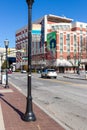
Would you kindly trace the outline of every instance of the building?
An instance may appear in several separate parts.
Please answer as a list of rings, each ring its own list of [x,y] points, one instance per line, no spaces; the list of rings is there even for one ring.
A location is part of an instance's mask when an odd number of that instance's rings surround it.
[[[68,18],[64,17],[57,16],[49,14],[50,15],[46,15],[43,17],[34,22],[32,26],[32,49],[31,47],[32,53],[32,67],[36,68],[51,67],[56,67],[56,69],[60,72],[72,71],[76,71],[78,68],[82,70],[87,70],[87,23],[79,22],[73,22],[73,19]],[[17,53],[17,64],[19,64],[18,68],[21,64],[25,65],[26,64],[27,66],[27,60],[24,58],[27,58],[27,27],[21,29],[16,32],[16,49],[22,49],[26,50],[25,52]]]
[[[16,38],[16,51],[17,49],[16,56],[16,68],[18,68],[22,69],[26,66],[27,66],[28,49],[28,27],[26,26],[16,31],[16,36],[15,34]],[[41,25],[39,24],[33,24],[32,27],[32,41],[31,50],[32,50],[31,52],[33,56],[33,60],[34,58],[33,62],[32,60],[33,64],[37,64],[37,60],[35,60],[37,54],[38,56],[38,53],[41,53],[40,46],[41,32]]]
[[[12,64],[16,62],[16,52],[15,48],[8,48],[7,52],[8,54],[8,59],[9,69],[12,65]],[[6,59],[6,48],[0,48],[0,73],[1,71],[1,67],[4,62]]]

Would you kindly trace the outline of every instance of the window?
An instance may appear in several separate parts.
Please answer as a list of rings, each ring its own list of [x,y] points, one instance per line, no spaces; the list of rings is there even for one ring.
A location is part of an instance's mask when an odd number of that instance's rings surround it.
[[[82,50],[82,46],[83,38],[84,37],[80,36],[80,53]]]
[[[66,38],[67,36],[66,41],[67,49],[68,55],[70,52],[70,34],[67,34]]]
[[[70,34],[67,34],[67,40],[70,40]]]
[[[83,26],[81,23],[80,28],[82,31]]]
[[[87,25],[86,27],[86,32],[87,30]]]
[[[76,39],[76,35],[74,35],[74,53],[76,53],[76,43],[77,43]]]
[[[86,35],[87,33],[87,25],[86,27]]]
[[[63,33],[60,33],[60,53],[64,52],[63,51]]]
[[[83,26],[81,23],[80,28],[80,32],[82,35],[82,30]]]

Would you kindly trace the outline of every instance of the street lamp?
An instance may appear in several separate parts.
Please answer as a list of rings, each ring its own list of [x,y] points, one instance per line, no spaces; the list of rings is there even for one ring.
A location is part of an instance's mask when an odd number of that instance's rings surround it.
[[[8,75],[7,68],[8,70],[7,66],[8,62],[7,61],[8,60],[7,57],[8,59],[7,52],[7,51],[9,43],[8,39],[7,38],[4,42],[6,50],[6,80],[5,88],[9,88],[8,81]]]
[[[3,55],[4,54],[0,53],[0,57],[1,55],[0,60],[0,71],[1,81],[1,85],[2,83],[2,59]]]
[[[32,11],[32,7],[34,0],[26,0],[28,7],[28,72],[27,81],[28,79],[27,84],[27,98],[26,111],[23,117],[23,120],[26,121],[35,121],[36,119],[35,114],[33,112],[32,102],[31,87],[31,49],[32,35],[31,37],[32,33],[31,35],[32,27],[31,17]]]

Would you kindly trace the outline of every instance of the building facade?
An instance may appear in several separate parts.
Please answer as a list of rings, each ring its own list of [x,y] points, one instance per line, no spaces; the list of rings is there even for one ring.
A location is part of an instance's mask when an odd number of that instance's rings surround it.
[[[9,68],[14,66],[12,64],[16,62],[16,52],[15,48],[8,48],[7,52],[8,54],[8,59],[7,57],[8,63],[9,67],[8,65]],[[3,64],[6,59],[6,48],[0,48],[0,71],[1,73],[1,68]]]
[[[82,70],[87,70],[87,23],[79,22],[73,22],[73,19],[52,15],[45,15],[45,16],[39,19],[32,24],[32,48],[31,46],[32,54],[32,67],[36,68],[51,67],[55,67],[57,68],[59,72],[74,71],[79,68]],[[24,27],[16,32],[16,49],[23,50],[25,51],[23,52],[17,52],[16,59],[17,63],[17,67],[24,66],[22,65],[27,65],[27,48],[28,38],[27,27]]]
[[[15,37],[16,35],[16,51],[17,49],[16,56],[16,67],[19,68],[23,68],[23,66],[27,66],[27,62],[28,52],[28,27],[26,26],[24,27],[19,30],[17,30]],[[32,42],[31,49],[32,51],[31,52],[33,56],[34,60],[35,58],[34,54],[35,55],[38,55],[36,54],[41,53],[41,50],[39,48],[40,44],[41,32],[41,25],[39,24],[32,24]],[[33,64],[35,64],[35,62],[33,59]]]

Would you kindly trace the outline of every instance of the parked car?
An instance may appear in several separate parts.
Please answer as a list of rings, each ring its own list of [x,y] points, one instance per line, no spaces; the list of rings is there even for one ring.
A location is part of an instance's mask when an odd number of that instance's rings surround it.
[[[21,73],[27,73],[27,71],[25,70],[21,70]]]
[[[8,72],[7,70],[8,74],[12,74],[12,70],[8,70]]]
[[[10,74],[12,74],[12,70],[11,69],[7,69],[7,73]],[[6,69],[2,69],[1,71],[4,75],[5,72],[6,75]]]
[[[38,69],[37,72],[38,73],[40,74],[42,70]]]
[[[56,73],[55,69],[43,69],[41,73],[41,77],[44,78],[42,77],[49,78],[57,78],[57,71]]]

